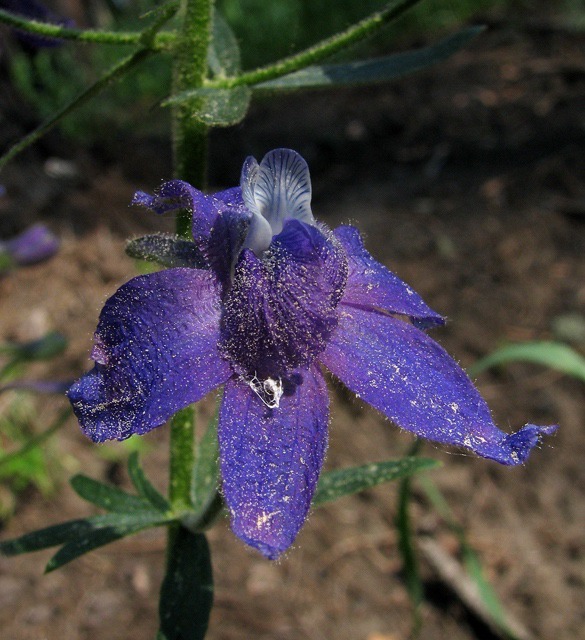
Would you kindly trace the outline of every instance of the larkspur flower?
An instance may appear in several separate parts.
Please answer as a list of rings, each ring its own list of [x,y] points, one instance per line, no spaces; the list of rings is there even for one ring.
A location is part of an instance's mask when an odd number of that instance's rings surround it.
[[[38,223],[30,227],[12,239],[5,241],[0,241],[0,271],[15,266],[26,266],[45,261],[52,257],[58,250],[60,245],[60,241],[45,225]]]
[[[223,493],[236,535],[271,559],[288,549],[306,518],[327,447],[328,397],[321,364],[361,397],[401,427],[427,439],[464,447],[509,466],[522,463],[541,436],[555,429],[530,425],[509,436],[494,426],[488,408],[462,369],[422,330],[444,322],[410,287],[370,256],[355,228],[342,225],[332,232],[312,217],[310,175],[305,161],[294,151],[279,149],[268,153],[260,164],[248,157],[242,170],[241,187],[206,195],[179,179],[164,183],[154,197],[138,191],[133,201],[160,213],[185,207],[193,212],[193,244],[165,237],[143,239],[144,250],[158,252],[169,269],[135,278],[124,285],[106,302],[97,327],[93,351],[94,369],[75,383],[68,394],[84,432],[96,442],[144,433],[166,422],[178,410],[224,384],[218,427]]]

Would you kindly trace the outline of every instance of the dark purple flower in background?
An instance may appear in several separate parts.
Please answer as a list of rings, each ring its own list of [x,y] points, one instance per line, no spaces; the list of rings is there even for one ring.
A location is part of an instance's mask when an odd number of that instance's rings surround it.
[[[10,12],[22,17],[42,22],[46,22],[61,26],[70,27],[74,27],[75,24],[73,20],[59,16],[47,8],[41,3],[36,0],[0,0],[0,9]],[[51,47],[56,46],[62,43],[62,39],[46,37],[29,33],[15,28],[15,32],[20,42],[33,48]]]
[[[0,241],[0,262],[3,268],[8,268],[16,266],[26,266],[42,262],[50,258],[58,251],[60,244],[59,240],[44,224],[35,224],[11,240],[5,241]]]
[[[133,201],[160,213],[185,207],[193,212],[194,249],[191,268],[182,266],[138,277],[121,287],[106,303],[99,319],[92,356],[96,367],[73,385],[68,394],[84,432],[96,442],[144,433],[166,422],[174,413],[224,383],[218,426],[223,491],[235,535],[273,559],[290,546],[308,514],[327,445],[328,395],[320,365],[324,365],[359,396],[406,430],[435,441],[465,447],[484,457],[509,465],[521,464],[542,436],[555,428],[529,425],[508,436],[494,425],[487,406],[463,370],[423,329],[444,323],[442,317],[429,308],[412,289],[368,254],[356,229],[345,225],[332,231],[315,221],[310,207],[311,189],[308,166],[296,152],[280,149],[268,153],[260,164],[250,157],[243,166],[241,186],[207,196],[179,179],[165,183],[154,197],[138,191]],[[185,265],[184,248],[176,264]],[[167,261],[171,252],[167,243],[164,248]]]

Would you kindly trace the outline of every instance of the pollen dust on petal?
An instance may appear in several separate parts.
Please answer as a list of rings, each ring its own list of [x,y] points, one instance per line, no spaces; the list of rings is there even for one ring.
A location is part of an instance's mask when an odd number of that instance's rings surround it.
[[[258,530],[262,530],[266,524],[270,522],[274,516],[275,516],[281,512],[278,510],[268,513],[269,512],[264,512],[257,517],[257,521],[256,525]]]

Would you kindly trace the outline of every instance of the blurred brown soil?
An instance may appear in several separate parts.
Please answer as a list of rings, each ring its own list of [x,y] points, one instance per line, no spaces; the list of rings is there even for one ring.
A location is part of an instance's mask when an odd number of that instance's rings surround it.
[[[516,30],[500,28],[481,36],[466,50],[430,72],[384,87],[293,97],[257,104],[244,125],[213,135],[212,180],[217,188],[236,184],[242,157],[282,145],[298,149],[312,165],[315,215],[332,226],[352,220],[364,232],[369,249],[450,319],[447,327],[432,334],[466,367],[504,342],[553,338],[554,319],[568,313],[585,315],[585,38],[548,28]],[[431,476],[446,494],[506,607],[537,640],[585,640],[585,468],[585,396],[583,384],[539,367],[519,364],[482,375],[477,383],[503,429],[516,429],[526,422],[561,424],[557,435],[546,440],[523,468],[510,469],[427,443],[423,454],[441,459],[445,465]],[[210,640],[407,640],[411,614],[401,572],[395,529],[396,485],[386,485],[313,513],[286,558],[272,564],[239,543],[224,522],[210,532],[216,583],[216,601],[209,632]],[[136,271],[123,251],[126,236],[172,224],[127,207],[135,187],[151,189],[168,176],[167,151],[143,142],[127,146],[117,164],[105,166],[87,152],[73,158],[81,177],[70,181],[48,177],[38,152],[12,165],[2,178],[10,193],[0,204],[0,232],[4,236],[38,219],[48,222],[63,238],[63,251],[48,264],[16,272],[0,281],[0,340],[34,338],[51,329],[63,331],[71,342],[64,359],[34,371],[39,375],[76,376],[87,369],[91,337],[102,302]],[[164,559],[164,532],[156,530],[105,547],[45,577],[41,574],[49,553],[0,560],[0,636],[8,640],[141,640],[154,637],[157,620],[157,595]],[[72,419],[49,447],[63,483],[53,496],[29,491],[19,497],[14,516],[3,526],[2,539],[92,512],[63,481],[75,471],[129,485],[122,464],[126,451],[119,445],[96,447],[84,439]],[[328,468],[402,456],[413,440],[334,384]],[[423,558],[422,567],[428,597],[423,606],[421,640],[489,638],[495,637],[459,600]],[[431,536],[447,553],[457,556],[457,541],[417,490],[413,513],[418,536]],[[157,486],[166,485],[167,429],[161,428],[146,437],[145,465]],[[38,400],[39,422],[45,426],[64,404],[62,399]]]

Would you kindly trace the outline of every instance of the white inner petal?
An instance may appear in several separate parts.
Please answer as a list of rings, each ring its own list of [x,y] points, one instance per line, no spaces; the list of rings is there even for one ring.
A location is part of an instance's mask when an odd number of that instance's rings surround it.
[[[252,214],[251,224],[244,246],[251,249],[258,255],[268,248],[273,236],[279,234],[282,230],[285,220],[294,219],[313,225],[315,221],[310,207],[311,195],[311,183],[308,165],[302,157],[294,151],[286,149],[276,149],[266,154],[259,165],[253,157],[247,157],[242,169],[241,178],[242,197],[247,208]]]

